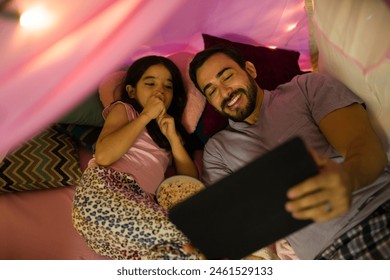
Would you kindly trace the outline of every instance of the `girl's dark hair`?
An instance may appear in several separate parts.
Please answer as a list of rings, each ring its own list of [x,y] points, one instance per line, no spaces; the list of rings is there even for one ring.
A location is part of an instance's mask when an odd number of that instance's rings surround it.
[[[135,88],[138,82],[149,67],[160,64],[167,68],[172,77],[173,92],[173,96],[171,104],[166,113],[170,115],[174,118],[176,130],[184,138],[186,138],[187,133],[181,122],[184,109],[187,102],[187,96],[185,91],[181,74],[177,66],[170,60],[161,56],[147,56],[139,59],[132,63],[132,64],[128,69],[126,74],[122,82],[121,95],[121,101],[131,104],[138,113],[142,112],[143,108],[135,98],[130,98],[126,90],[126,85],[130,85]],[[150,121],[146,127],[149,134],[156,143],[162,148],[169,150],[171,149],[168,139],[161,132],[155,119]]]
[[[219,44],[208,48],[196,54],[190,64],[189,71],[189,75],[192,81],[198,90],[204,94],[197,81],[196,73],[199,68],[203,65],[205,61],[215,54],[220,53],[225,54],[233,60],[243,69],[245,68],[246,59],[239,50],[229,45]]]

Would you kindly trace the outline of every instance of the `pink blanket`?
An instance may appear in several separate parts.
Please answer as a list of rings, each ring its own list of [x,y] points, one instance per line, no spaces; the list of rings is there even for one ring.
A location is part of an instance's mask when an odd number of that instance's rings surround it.
[[[87,259],[91,260],[100,259],[104,259],[87,246],[86,242],[77,232],[73,226],[71,218],[71,211],[73,198],[75,187],[61,187],[54,189],[29,191],[1,194],[0,199],[0,260],[11,259],[20,259],[27,260],[31,259],[42,260],[70,260]],[[84,170],[91,155],[87,150],[81,148],[80,153],[81,169]]]
[[[35,13],[39,20],[39,25],[20,25],[17,20],[0,17],[0,133],[1,137],[0,154],[4,153],[63,115],[95,89],[102,78],[108,73],[137,57],[152,53],[166,55],[180,51],[195,52],[203,48],[201,33],[239,40],[243,42],[295,50],[301,52],[300,61],[302,70],[310,68],[308,36],[308,20],[306,16],[304,0],[253,0],[231,1],[219,0],[197,1],[169,0],[163,3],[159,0],[142,1],[102,0],[74,0],[62,1],[40,0],[38,7],[30,1],[20,1],[6,8],[11,11],[15,9],[30,16]]]

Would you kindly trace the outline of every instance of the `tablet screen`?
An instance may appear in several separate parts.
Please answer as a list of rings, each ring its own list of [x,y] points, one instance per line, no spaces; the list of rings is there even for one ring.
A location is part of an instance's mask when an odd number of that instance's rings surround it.
[[[293,138],[245,166],[236,172],[226,177],[172,208],[169,213],[169,218],[191,241],[193,245],[197,248],[209,259],[240,259],[278,240],[311,223],[309,220],[304,221],[295,219],[285,210],[284,206],[287,201],[287,190],[298,183],[318,173],[317,166],[300,138]]]

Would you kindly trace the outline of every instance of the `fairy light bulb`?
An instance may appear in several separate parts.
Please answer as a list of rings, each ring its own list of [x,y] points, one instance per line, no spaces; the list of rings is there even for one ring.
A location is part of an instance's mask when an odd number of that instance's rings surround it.
[[[42,7],[35,7],[27,10],[22,13],[20,17],[20,24],[23,28],[30,29],[42,29],[46,27],[51,26],[50,25],[52,21],[52,17],[50,13],[45,9]]]
[[[288,24],[287,31],[290,31],[296,28],[297,26],[297,24],[290,24],[289,26]]]

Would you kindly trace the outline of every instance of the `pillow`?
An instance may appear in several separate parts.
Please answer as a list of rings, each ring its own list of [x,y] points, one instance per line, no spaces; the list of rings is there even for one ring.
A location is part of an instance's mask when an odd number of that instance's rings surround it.
[[[187,92],[187,103],[183,113],[182,124],[189,134],[194,132],[204,109],[206,102],[205,98],[195,87],[190,79],[188,71],[189,69],[189,64],[194,55],[186,52],[179,52],[166,57],[173,61],[178,67],[182,75],[185,88]],[[99,87],[99,94],[101,102],[105,108],[114,101],[120,99],[120,87],[123,77],[126,73],[126,71],[118,71],[108,75],[104,78]]]
[[[313,31],[319,54],[318,59],[318,71],[332,76],[336,78],[364,100],[373,127],[380,138],[390,160],[390,81],[389,77],[390,69],[390,39],[388,27],[390,22],[390,6],[385,4],[390,1],[356,1],[353,6],[347,1],[336,1],[329,6],[325,5],[319,1],[313,1],[314,8],[313,17]],[[340,36],[344,31],[348,29],[348,36]]]
[[[125,76],[126,72],[127,71],[117,71],[107,75],[102,81],[99,86],[99,97],[102,104],[104,108],[108,106],[113,102],[120,99],[121,91],[120,85],[121,85],[123,77]]]
[[[59,120],[58,123],[75,124],[82,125],[97,126],[101,127],[104,123],[104,118],[103,120],[102,113],[103,107],[100,101],[98,92],[95,92],[79,105],[69,113],[68,113]]]
[[[68,135],[69,136],[76,142],[80,145],[86,148],[91,152],[94,152],[96,143],[102,129],[102,127],[84,125],[70,124],[57,124],[56,127],[59,131]]]
[[[202,93],[198,90],[192,82],[189,76],[189,65],[195,55],[190,53],[184,52],[179,52],[167,57],[170,59],[177,65],[182,75],[185,88],[187,92],[187,103],[183,113],[182,123],[187,132],[191,134],[191,133],[195,132],[198,123],[205,107],[206,100]]]
[[[211,47],[211,46],[224,44],[225,45],[229,45],[234,47],[241,51],[248,61],[252,62],[256,68],[258,74],[256,80],[260,87],[267,90],[273,90],[279,85],[290,81],[296,75],[302,74],[298,62],[300,53],[295,51],[282,49],[271,49],[267,47],[250,45],[231,41],[217,37],[205,34],[202,34],[204,42],[205,48]]]
[[[66,186],[77,185],[81,176],[81,171],[79,165],[79,155],[75,144],[70,137],[60,132],[55,127],[50,127],[22,145],[4,158],[0,165],[0,193],[18,191],[45,189]]]
[[[234,47],[243,53],[247,60],[252,62],[256,68],[258,74],[256,80],[260,87],[267,90],[273,90],[279,85],[290,81],[295,76],[303,73],[300,69],[298,62],[299,56],[299,52],[282,49],[272,49],[265,47],[235,42],[229,40],[206,34],[202,34],[205,49],[206,48],[217,45],[229,45]],[[198,126],[197,133],[200,134],[200,138],[206,139],[227,125],[227,119],[214,110],[208,102],[201,119],[202,123]],[[198,130],[202,127],[202,131]]]

